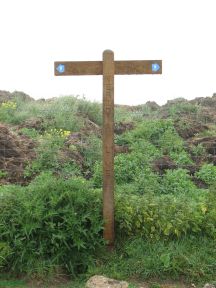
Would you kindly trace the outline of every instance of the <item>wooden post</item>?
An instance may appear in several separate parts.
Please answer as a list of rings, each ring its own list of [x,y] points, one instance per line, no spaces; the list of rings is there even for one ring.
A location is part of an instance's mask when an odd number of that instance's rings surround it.
[[[150,74],[162,74],[162,60],[140,60],[118,61],[114,61],[114,53],[107,49],[103,54],[103,61],[59,61],[54,63],[55,76],[80,75],[103,75],[103,215],[105,224],[104,227],[104,239],[108,241],[108,245],[112,247],[114,243],[114,165],[114,75]]]
[[[108,241],[108,246],[113,246],[114,242],[114,75],[115,71],[114,66],[114,54],[111,50],[106,50],[103,54],[103,217],[105,221],[104,228],[104,239]]]

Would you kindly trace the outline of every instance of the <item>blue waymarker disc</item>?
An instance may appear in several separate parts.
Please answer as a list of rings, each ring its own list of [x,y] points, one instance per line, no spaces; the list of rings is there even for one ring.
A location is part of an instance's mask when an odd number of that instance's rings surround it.
[[[156,63],[152,64],[152,70],[153,72],[157,72],[160,68],[160,65]]]
[[[56,69],[59,73],[64,73],[65,71],[65,65],[61,64],[59,64]]]

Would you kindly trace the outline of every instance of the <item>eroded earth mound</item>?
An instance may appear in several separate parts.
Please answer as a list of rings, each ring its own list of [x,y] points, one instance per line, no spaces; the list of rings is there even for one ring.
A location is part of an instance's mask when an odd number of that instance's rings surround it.
[[[14,132],[12,132],[10,128],[6,125],[0,123],[0,172],[7,175],[2,180],[0,176],[0,184],[6,184],[7,182],[14,183],[24,183],[25,181],[23,176],[23,172],[25,165],[35,157],[34,146],[35,148],[35,143],[29,138],[23,135],[18,135]]]

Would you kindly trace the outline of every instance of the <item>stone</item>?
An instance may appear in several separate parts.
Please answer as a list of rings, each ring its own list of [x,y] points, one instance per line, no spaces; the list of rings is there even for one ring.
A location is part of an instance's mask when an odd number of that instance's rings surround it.
[[[216,288],[216,286],[212,284],[206,283],[203,288]]]
[[[125,281],[120,281],[104,277],[104,276],[95,275],[88,280],[86,284],[86,288],[128,288],[129,286],[129,284]]]

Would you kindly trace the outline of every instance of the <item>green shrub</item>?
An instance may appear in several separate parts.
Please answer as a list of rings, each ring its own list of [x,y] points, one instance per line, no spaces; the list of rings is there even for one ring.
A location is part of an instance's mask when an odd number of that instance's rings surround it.
[[[0,104],[0,120],[1,122],[12,123],[13,121],[15,112],[17,108],[17,106],[16,102],[12,101],[7,101]]]
[[[85,97],[80,98],[82,99],[78,98],[77,97],[76,106],[77,113],[81,115],[82,117],[87,118],[95,123],[99,125],[102,125],[102,106],[100,103],[87,101],[85,98]]]
[[[66,96],[54,99],[51,101],[46,101],[42,102],[38,101],[25,101],[21,99],[16,98],[14,102],[9,101],[0,105],[0,121],[13,124],[20,124],[24,121],[30,118],[35,117],[43,117],[44,121],[44,127],[54,128],[67,130],[74,131],[79,131],[83,127],[84,123],[84,119],[87,118],[96,123],[100,125],[102,124],[102,105],[98,103],[94,103],[86,100],[82,98],[71,96]]]
[[[120,184],[115,186],[115,193],[118,194],[125,195],[123,196],[127,197],[127,195],[131,195],[138,194],[137,189],[138,191],[137,187],[136,182],[132,182],[130,183],[126,183]]]
[[[77,115],[77,109],[76,104],[78,100],[77,97],[69,96],[67,97],[59,97],[52,101],[39,104],[38,109],[37,115],[39,116],[41,115],[45,120],[45,124],[46,122],[47,129],[61,129],[71,131],[78,131],[83,127],[84,123],[83,119],[82,119],[81,115]]]
[[[206,233],[212,237],[214,237],[216,233],[216,196],[215,198],[216,192],[216,184],[214,184],[214,185],[210,187],[210,193],[208,193],[206,204],[202,209],[205,211],[204,228],[205,233]]]
[[[161,181],[160,192],[166,194],[181,194],[183,193],[188,194],[197,190],[196,185],[192,182],[190,174],[189,176],[188,174],[188,170],[180,168],[179,169],[173,170],[166,170],[166,172]]]
[[[212,164],[204,164],[198,172],[196,172],[195,176],[199,179],[200,179],[206,183],[206,184],[211,185],[216,183],[216,166],[215,166]]]
[[[60,150],[64,147],[65,137],[68,135],[69,131],[61,129],[50,129],[52,130],[45,131],[44,135],[40,135],[39,141],[37,148],[35,149],[37,157],[30,163],[25,167],[24,176],[29,177],[34,176],[43,171],[54,171],[61,174],[66,176],[73,175],[80,175],[81,173],[79,166],[76,164],[74,159],[68,158],[61,162],[61,152]]]
[[[148,162],[152,161],[163,156],[162,152],[159,150],[160,149],[148,141],[145,141],[145,139],[139,139],[133,142],[130,146],[131,150],[135,153],[133,154],[138,154],[139,152],[139,157],[146,160]]]
[[[100,161],[96,161],[95,165],[93,167],[93,175],[92,180],[94,187],[99,188],[103,187],[102,186],[103,176],[103,169],[102,162]]]
[[[206,150],[202,143],[200,143],[196,146],[193,146],[191,150],[192,154],[196,157],[205,156],[206,154]]]
[[[168,112],[169,110],[169,115],[173,117],[177,116],[181,116],[183,114],[189,114],[194,113],[194,114],[199,112],[200,108],[200,106],[196,104],[196,105],[186,102],[180,102],[175,104],[174,104],[169,107]]]
[[[141,153],[137,153],[133,152],[135,153],[123,154],[118,154],[116,157],[115,155],[114,164],[115,180],[116,184],[120,184],[129,183],[135,180],[137,176],[135,176],[141,172],[146,166],[148,163],[142,155]],[[94,166],[93,182],[94,182],[95,187],[101,187],[102,185],[102,163],[100,162],[96,162]]]
[[[12,251],[7,243],[3,242],[0,242],[0,272],[2,267],[3,268],[6,263],[8,256],[11,255]]]
[[[173,122],[170,120],[146,120],[148,121],[143,121],[137,125],[137,127],[133,130],[126,133],[124,137],[131,143],[138,140],[139,139],[143,139],[150,142],[155,145],[158,145],[161,137],[167,129],[173,129]]]
[[[128,154],[118,154],[115,158],[115,166],[114,170],[115,172],[115,178],[116,184],[128,183],[133,181],[134,180],[135,180],[136,175],[140,170],[144,168],[145,161],[142,159],[142,155],[139,153],[130,153]]]
[[[178,165],[188,165],[193,164],[193,162],[189,155],[186,151],[182,150],[183,151],[175,152],[170,152],[170,154],[169,154],[171,159]]]
[[[160,190],[160,176],[155,173],[153,173],[150,167],[144,167],[140,173],[135,177],[135,181],[136,193],[139,194],[153,193],[158,194]]]
[[[8,259],[8,265],[11,271],[34,274],[41,270],[42,266],[44,271],[48,271],[54,267],[60,267],[66,269],[71,275],[76,275],[85,271],[90,263],[92,263],[95,251],[103,244],[102,233],[102,215],[101,198],[97,191],[93,190],[89,183],[82,178],[75,178],[67,180],[54,178],[49,172],[39,175],[28,187],[18,187],[17,192],[15,194],[16,185],[12,186],[0,187],[0,196],[2,194],[0,205],[0,241],[8,244],[13,249],[13,253]]]
[[[118,136],[116,140],[117,144],[129,144],[132,148],[137,149],[145,151],[145,147],[149,146],[149,148],[154,149],[158,151],[160,148],[160,153],[164,154],[168,154],[172,152],[178,153],[184,150],[184,143],[183,139],[179,136],[174,127],[173,120],[146,120],[138,124],[134,130],[126,132],[122,135]]]
[[[61,146],[63,146],[64,140],[59,136],[52,137],[50,136],[41,137],[40,142],[37,148],[36,147],[37,158],[32,161],[25,169],[24,174],[27,177],[31,176],[45,170],[52,169],[58,169],[60,168],[60,164],[58,160],[58,152]]]
[[[133,117],[133,112],[128,110],[129,109],[122,107],[117,107],[119,106],[115,107],[114,119],[115,123],[122,122],[131,122]]]
[[[18,131],[21,133],[33,139],[37,139],[38,135],[39,137],[39,132],[35,129],[33,128],[29,128],[23,127],[25,128],[22,128]]]
[[[205,195],[206,191],[200,191],[196,197],[185,195],[180,196],[170,195],[166,195],[156,196],[152,194],[143,196],[129,195],[125,198],[123,194],[118,195],[116,206],[116,219],[117,231],[119,231],[120,235],[127,236],[140,236],[146,239],[167,239],[178,238],[184,235],[199,234],[205,233],[205,234],[215,238],[216,234],[215,225],[216,227],[216,212],[214,206],[209,205],[208,199],[205,199]],[[208,227],[212,226],[211,230],[206,228],[206,223],[208,220]]]
[[[169,154],[171,152],[178,152],[182,151],[184,147],[183,145],[184,143],[181,137],[178,135],[173,126],[171,126],[166,129],[159,139],[158,142],[159,147],[162,149],[163,153]]]
[[[87,138],[85,140],[85,145],[79,147],[79,151],[83,157],[83,164],[85,167],[85,174],[88,175],[88,174],[92,175],[94,171],[94,164],[98,161],[102,161],[102,143],[101,139],[96,136],[92,134]]]

